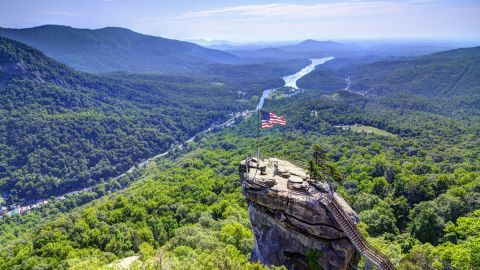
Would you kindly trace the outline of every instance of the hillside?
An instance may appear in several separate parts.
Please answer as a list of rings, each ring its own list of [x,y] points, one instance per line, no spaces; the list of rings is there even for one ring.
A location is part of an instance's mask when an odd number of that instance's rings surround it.
[[[435,103],[448,107],[448,111],[472,110],[480,107],[480,47],[474,47],[447,51],[419,57],[413,57],[390,61],[382,61],[361,65],[348,65],[339,69],[333,69],[323,66],[299,80],[297,85],[306,89],[314,89],[326,93],[336,91],[347,87],[346,78],[350,80],[347,90],[370,96],[396,96],[398,106],[422,106],[429,110],[436,109],[426,105],[424,99],[436,97]],[[417,102],[398,102],[401,100],[406,101],[404,96],[418,96]],[[443,108],[436,108],[438,113]]]
[[[283,0],[277,1],[57,0],[0,0],[0,270],[480,270],[480,0]]]
[[[208,49],[192,43],[140,34],[124,28],[110,27],[92,30],[88,29],[80,29],[57,25],[45,25],[39,27],[20,29],[14,29],[0,28],[0,36],[16,40],[24,43],[42,51],[47,55],[55,59],[79,70],[90,72],[124,71],[139,72],[162,72],[169,71],[182,72],[194,70],[209,64],[218,63],[235,63],[238,59],[234,56],[218,50]]]
[[[161,151],[175,140],[182,140],[213,122],[225,119],[226,113],[251,107],[263,87],[278,86],[279,76],[304,65],[303,61],[290,61],[242,66],[212,65],[202,77],[166,76],[143,74],[115,73],[96,76],[75,71],[18,42],[0,38],[0,105],[0,159],[0,190],[12,193],[8,199],[34,198],[100,182],[94,189],[68,196],[22,216],[6,217],[0,220],[0,269],[104,269],[111,263],[137,254],[136,267],[150,269],[267,269],[249,259],[254,244],[245,200],[241,193],[237,165],[247,154],[256,152],[257,117],[246,117],[236,125],[212,135],[202,136],[185,150],[158,159],[129,177],[132,184],[123,190],[107,194],[119,182],[104,180],[157,151]],[[400,81],[401,91],[378,92],[374,95],[314,88],[292,97],[267,100],[265,110],[284,116],[288,125],[261,131],[260,148],[262,155],[308,164],[317,145],[324,151],[323,160],[336,175],[333,186],[361,217],[357,228],[400,269],[476,269],[479,264],[480,180],[480,134],[479,107],[474,104],[479,85],[468,69],[470,81],[456,80],[455,71],[478,65],[477,48],[450,51],[424,57],[375,63],[365,66],[371,73],[362,73],[366,82],[381,84],[387,75],[391,78],[404,73],[417,79]],[[346,69],[361,73],[361,66],[347,66],[338,70],[328,68],[315,70],[329,73],[331,83]],[[412,71],[412,60],[423,73],[431,70],[432,80]],[[377,132],[341,128],[341,126],[365,126]],[[456,85],[453,92],[442,91],[442,85]],[[440,87],[424,89],[420,84]],[[440,82],[433,81],[440,75],[444,76]],[[358,267],[363,268],[367,262],[361,261]]]
[[[282,67],[259,66],[254,79],[250,66],[221,66],[223,74],[217,74],[215,65],[209,73],[198,77],[141,75],[124,73],[96,76],[78,72],[47,57],[39,51],[15,41],[0,38],[0,156],[0,194],[7,195],[7,203],[43,198],[88,186],[108,178],[119,175],[135,164],[166,150],[174,143],[184,141],[198,132],[207,129],[210,125],[226,120],[229,113],[241,111],[253,107],[262,89],[282,85],[280,77],[302,66],[304,62],[285,62]]]
[[[316,88],[328,91],[340,90],[337,85],[347,86],[345,78],[350,77],[351,83],[349,90],[357,92],[367,92],[371,94],[381,95],[404,92],[434,96],[472,94],[477,90],[480,67],[480,47],[451,50],[420,57],[389,61],[380,61],[365,65],[349,66],[337,70],[333,70],[322,67],[299,80],[299,85],[305,88]]]
[[[412,109],[404,110],[381,106],[375,101],[347,93],[340,93],[337,101],[323,97],[317,92],[312,91],[292,98],[270,101],[265,109],[286,117],[289,121],[287,126],[262,131],[261,152],[265,157],[275,156],[305,165],[312,156],[312,145],[320,144],[325,151],[327,162],[339,170],[343,182],[335,183],[336,188],[360,216],[359,228],[373,245],[386,254],[399,269],[415,268],[430,269],[434,266],[441,269],[462,266],[474,269],[478,264],[478,226],[480,214],[479,164],[480,142],[478,138],[479,122],[474,119],[465,122]],[[204,138],[187,153],[160,159],[141,172],[133,186],[55,217],[41,218],[44,214],[61,212],[68,205],[75,204],[82,200],[73,197],[65,202],[58,201],[39,213],[32,213],[20,219],[21,226],[12,219],[3,221],[0,254],[0,267],[30,269],[38,265],[52,268],[101,269],[113,261],[136,254],[141,256],[136,266],[199,269],[267,269],[248,260],[254,243],[248,218],[246,201],[241,194],[237,166],[247,153],[255,152],[256,119],[250,116],[237,126]],[[337,124],[355,122],[371,125],[394,132],[397,136],[384,136],[346,131],[333,127]],[[81,196],[96,196],[103,193],[100,189]],[[320,112],[315,116],[311,114],[313,110]]]

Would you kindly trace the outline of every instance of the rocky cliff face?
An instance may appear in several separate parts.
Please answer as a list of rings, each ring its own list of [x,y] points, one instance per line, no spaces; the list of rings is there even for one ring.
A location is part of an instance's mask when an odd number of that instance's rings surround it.
[[[257,162],[255,158],[241,162],[240,167],[240,173],[243,193],[249,202],[248,211],[255,239],[255,245],[252,251],[252,259],[266,265],[285,265],[289,269],[330,269],[349,269],[358,262],[360,255],[345,235],[341,228],[331,216],[327,208],[321,202],[322,196],[327,196],[329,188],[326,184],[318,183],[310,180],[303,169],[283,160],[273,159]],[[332,193],[336,200],[353,221],[357,222],[358,218],[355,213],[338,194]]]

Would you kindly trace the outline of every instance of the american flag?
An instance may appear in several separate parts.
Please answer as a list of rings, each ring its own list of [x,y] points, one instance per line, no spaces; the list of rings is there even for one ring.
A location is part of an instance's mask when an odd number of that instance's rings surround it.
[[[286,125],[287,121],[283,116],[277,116],[277,115],[273,113],[260,110],[261,120],[261,128],[271,128],[276,124],[282,125]]]

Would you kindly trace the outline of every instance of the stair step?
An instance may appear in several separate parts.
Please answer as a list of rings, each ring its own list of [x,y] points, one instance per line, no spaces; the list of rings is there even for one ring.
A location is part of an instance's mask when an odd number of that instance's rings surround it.
[[[335,201],[334,197],[331,196],[328,200],[324,198],[321,199],[322,204],[324,204],[345,233],[347,237],[354,245],[359,251],[362,255],[366,257],[376,265],[381,270],[393,270],[395,269],[387,257],[386,257],[373,247],[369,245],[357,229],[355,224],[352,224],[352,221],[348,215],[339,204]]]

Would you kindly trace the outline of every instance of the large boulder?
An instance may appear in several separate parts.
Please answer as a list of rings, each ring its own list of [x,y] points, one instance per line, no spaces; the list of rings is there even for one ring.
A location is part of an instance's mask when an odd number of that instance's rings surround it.
[[[332,192],[328,185],[314,181],[306,175],[305,170],[286,161],[277,159],[267,159],[258,164],[256,160],[245,160],[240,165],[240,175],[242,183],[242,190],[249,203],[248,211],[255,239],[255,245],[252,251],[252,260],[259,261],[263,264],[279,266],[284,265],[289,269],[311,269],[315,264],[323,269],[349,269],[358,262],[360,255],[322,202],[322,198],[333,195],[355,224],[358,220],[358,216],[338,194]]]

